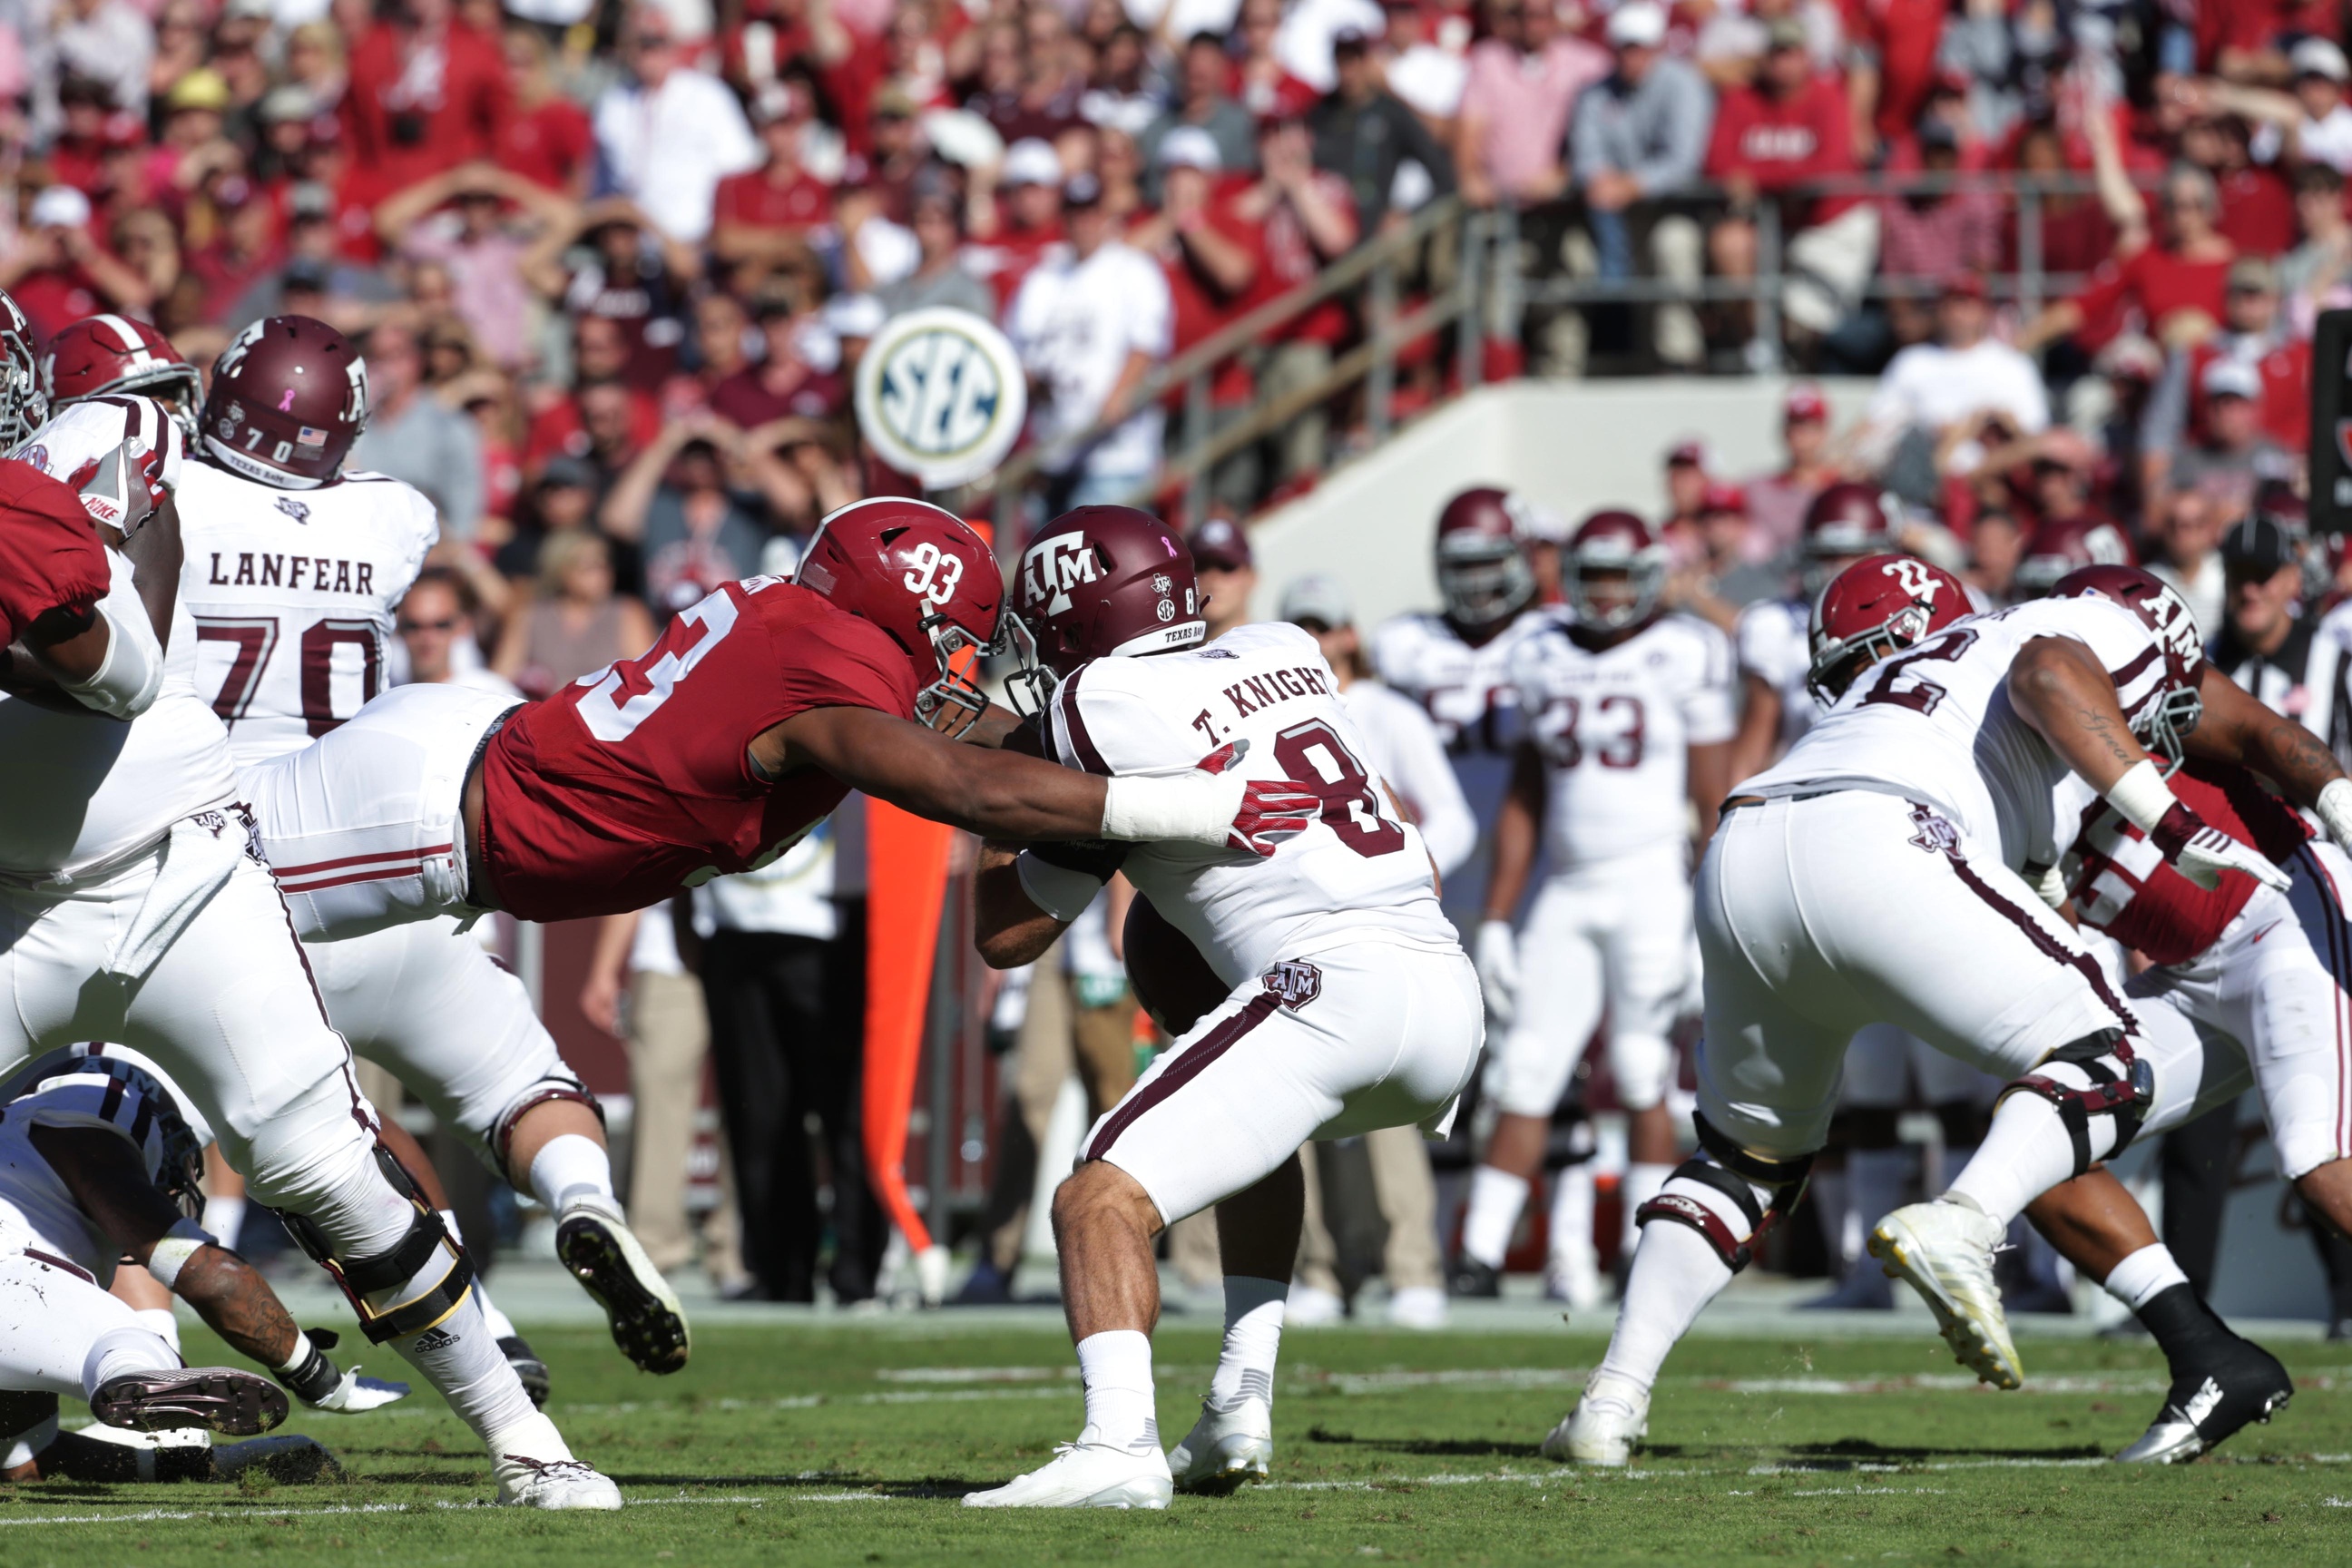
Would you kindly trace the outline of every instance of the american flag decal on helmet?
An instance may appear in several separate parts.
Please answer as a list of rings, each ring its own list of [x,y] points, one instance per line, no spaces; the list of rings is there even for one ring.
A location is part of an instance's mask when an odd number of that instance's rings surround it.
[[[1263,985],[1265,992],[1276,997],[1284,1007],[1296,1011],[1313,1002],[1320,994],[1321,978],[1319,968],[1310,963],[1300,961],[1281,961],[1271,967],[1263,976]]]

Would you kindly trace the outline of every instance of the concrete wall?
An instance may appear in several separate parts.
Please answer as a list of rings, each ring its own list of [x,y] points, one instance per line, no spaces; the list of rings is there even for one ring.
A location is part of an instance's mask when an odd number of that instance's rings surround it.
[[[1655,516],[1664,507],[1663,456],[1673,445],[1694,437],[1706,440],[1723,476],[1743,480],[1778,467],[1780,408],[1788,383],[1777,380],[1680,378],[1635,382],[1518,382],[1481,389],[1412,426],[1372,456],[1343,468],[1315,491],[1260,521],[1252,531],[1261,580],[1253,615],[1271,617],[1284,583],[1311,571],[1336,574],[1352,592],[1359,623],[1368,627],[1393,613],[1437,605],[1430,547],[1437,511],[1453,493],[1481,482],[1512,487],[1574,519],[1604,504],[1620,504]],[[1857,416],[1874,384],[1864,379],[1823,383],[1840,427]]]

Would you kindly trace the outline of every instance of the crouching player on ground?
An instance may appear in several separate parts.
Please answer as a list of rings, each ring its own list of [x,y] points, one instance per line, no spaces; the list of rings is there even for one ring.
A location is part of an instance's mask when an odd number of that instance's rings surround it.
[[[106,1289],[121,1259],[137,1263],[188,1304],[236,1350],[276,1372],[278,1382],[313,1407],[345,1413],[373,1408],[403,1396],[407,1388],[343,1373],[298,1328],[264,1279],[201,1228],[203,1149],[211,1140],[190,1104],[155,1066],[117,1046],[106,1057],[58,1052],[20,1073],[0,1124],[0,1479],[17,1480],[79,1470],[88,1439],[58,1431],[58,1398],[86,1398],[100,1424],[141,1432],[186,1428],[247,1436],[278,1426],[290,1407],[278,1384],[249,1370],[184,1366],[173,1341]]]
[[[1322,810],[1268,856],[1178,843],[986,848],[977,894],[979,950],[999,968],[1034,960],[1118,868],[1207,963],[1226,993],[1094,1127],[1053,1206],[1067,1314],[1085,1384],[1086,1426],[1048,1466],[965,1502],[990,1507],[1165,1507],[1173,1489],[1219,1490],[1267,1470],[1274,1363],[1304,1202],[1296,1150],[1304,1142],[1410,1124],[1442,1132],[1483,1044],[1483,1009],[1475,972],[1441,910],[1428,853],[1370,766],[1313,637],[1290,625],[1247,626],[1205,646],[1192,561],[1176,536],[1145,513],[1091,506],[1053,522],[1024,556],[1016,603],[1057,686],[1040,726],[1015,739],[1097,776],[1182,775],[1198,766],[1309,782]],[[1170,1456],[1159,1445],[1149,1336],[1160,1307],[1151,1239],[1164,1226],[1214,1205],[1226,1272],[1225,1343],[1199,1425]]]

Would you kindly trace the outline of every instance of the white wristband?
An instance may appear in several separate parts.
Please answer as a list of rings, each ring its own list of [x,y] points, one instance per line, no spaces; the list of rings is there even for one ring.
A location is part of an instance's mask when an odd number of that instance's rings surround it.
[[[1105,880],[1080,870],[1052,864],[1025,850],[1016,858],[1015,865],[1024,891],[1036,907],[1065,923],[1076,920],[1105,886]]]
[[[1244,798],[1245,781],[1237,775],[1194,772],[1171,777],[1114,777],[1108,779],[1102,828],[1104,837],[1124,841],[1185,841],[1223,848]]]
[[[2105,792],[2105,798],[2123,816],[2145,832],[2150,831],[2179,802],[2155,762],[2144,758]]]
[[[2352,843],[2352,779],[2338,778],[2329,782],[2318,794],[2313,808],[2331,839],[2340,847]]]
[[[118,719],[132,719],[151,706],[160,689],[163,673],[163,653],[142,608],[133,597],[125,607],[112,595],[97,605],[98,617],[109,626],[109,646],[98,669],[84,682],[59,680],[58,685],[85,707]]]
[[[296,1342],[288,1358],[274,1370],[280,1373],[291,1375],[306,1370],[313,1358],[320,1353],[306,1332],[298,1329]]]
[[[150,1275],[168,1289],[175,1288],[175,1282],[186,1262],[197,1250],[207,1246],[216,1246],[217,1242],[194,1221],[183,1216],[154,1246],[145,1265]]]

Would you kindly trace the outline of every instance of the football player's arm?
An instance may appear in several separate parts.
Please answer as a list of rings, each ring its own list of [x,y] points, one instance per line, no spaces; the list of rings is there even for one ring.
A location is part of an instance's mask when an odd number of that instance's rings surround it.
[[[1022,847],[991,840],[982,846],[974,882],[975,946],[985,963],[994,969],[1009,969],[1036,961],[1070,923],[1038,907],[1024,887],[1018,866]]]
[[[1779,691],[1753,670],[1741,671],[1742,699],[1739,726],[1729,744],[1726,771],[1731,783],[1745,779],[1761,772],[1770,760],[1770,753],[1781,724],[1783,704]]]
[[[119,574],[107,594],[89,607],[62,605],[39,616],[7,649],[0,687],[45,706],[64,710],[84,710],[127,721],[147,710],[161,688],[164,637],[157,628],[155,605],[144,599],[142,585]],[[167,631],[176,581],[176,566],[172,585],[161,587],[163,627]]]
[[[1687,793],[1696,818],[1696,841],[1703,846],[1711,838],[1717,826],[1720,806],[1735,778],[1748,776],[1732,773],[1730,760],[1738,737],[1731,741],[1690,745],[1687,749]]]
[[[2204,711],[2184,744],[2187,753],[2205,759],[2239,763],[2271,779],[2291,801],[2314,809],[2338,847],[2352,843],[2352,786],[2342,765],[2323,739],[2294,720],[2273,712],[2209,662],[2204,666],[2199,689]]]
[[[1494,870],[1487,888],[1484,916],[1487,921],[1510,921],[1520,904],[1533,868],[1545,813],[1545,771],[1542,756],[1531,742],[1521,741],[1515,749],[1511,775],[1496,824]]]
[[[300,1347],[301,1334],[267,1281],[239,1257],[202,1236],[150,1178],[139,1152],[120,1131],[92,1127],[36,1125],[27,1131],[30,1142],[58,1174],[78,1205],[130,1259],[149,1268],[189,1305],[237,1352],[268,1367],[281,1368]]]

